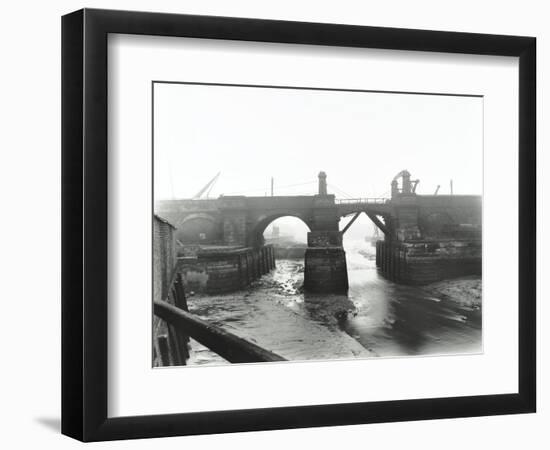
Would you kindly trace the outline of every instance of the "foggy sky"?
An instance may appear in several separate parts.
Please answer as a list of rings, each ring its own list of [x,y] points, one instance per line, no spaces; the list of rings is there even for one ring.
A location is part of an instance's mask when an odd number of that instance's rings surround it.
[[[317,173],[323,169],[328,175],[329,190],[339,197],[360,197],[381,195],[388,191],[392,177],[403,168],[409,170],[414,178],[420,178],[417,193],[433,193],[437,185],[441,185],[441,193],[449,192],[449,180],[453,178],[455,194],[482,194],[482,98],[474,97],[320,91],[172,84],[155,84],[155,122],[154,127],[155,199],[191,197],[220,170],[222,175],[210,195],[216,197],[221,194],[269,195],[271,177],[275,178],[275,195],[315,194]]]
[[[483,99],[478,97],[470,97],[282,89],[174,84],[154,84],[154,176],[155,199],[192,198],[218,171],[222,174],[210,193],[210,198],[221,195],[270,195],[270,179],[274,177],[275,195],[312,195],[317,191],[317,174],[322,170],[327,173],[328,191],[339,198],[388,196],[392,178],[403,169],[410,170],[413,179],[420,179],[417,194],[432,194],[439,183],[441,194],[449,193],[449,181],[453,180],[455,194],[482,194]]]

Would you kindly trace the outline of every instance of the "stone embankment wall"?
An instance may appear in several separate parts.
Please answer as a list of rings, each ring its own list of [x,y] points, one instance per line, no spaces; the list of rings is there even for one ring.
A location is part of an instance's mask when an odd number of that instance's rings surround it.
[[[215,294],[232,292],[244,288],[252,282],[275,267],[275,253],[272,246],[268,245],[257,248],[221,249],[200,252],[194,257],[186,257],[178,258],[178,269],[185,281],[187,291],[194,291]]]
[[[470,240],[446,240],[418,242],[398,242],[378,241],[376,248],[376,264],[380,269],[385,277],[393,281],[409,284],[416,284],[420,285],[451,278],[468,275],[481,275],[482,267],[482,246],[480,238]]]

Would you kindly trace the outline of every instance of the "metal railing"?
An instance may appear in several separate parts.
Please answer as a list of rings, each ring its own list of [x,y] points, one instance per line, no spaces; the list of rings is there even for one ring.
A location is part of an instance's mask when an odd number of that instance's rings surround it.
[[[223,358],[232,363],[268,362],[279,361],[286,361],[282,357],[259,346],[224,330],[207,322],[188,312],[174,306],[164,301],[154,301],[154,313],[169,324],[173,326],[178,330],[185,333]]]
[[[387,198],[355,198],[353,199],[337,199],[335,200],[336,204],[344,204],[342,205],[351,204],[384,204],[388,202],[390,200]]]
[[[158,353],[157,358],[161,366],[174,365],[185,365],[189,355],[188,346],[189,338],[192,338],[231,363],[244,363],[286,361],[284,358],[249,341],[224,330],[188,312],[186,299],[181,274],[175,273],[170,284],[169,293],[166,300],[154,300],[153,305],[153,311],[155,315],[166,323],[167,335],[153,336],[157,343]]]

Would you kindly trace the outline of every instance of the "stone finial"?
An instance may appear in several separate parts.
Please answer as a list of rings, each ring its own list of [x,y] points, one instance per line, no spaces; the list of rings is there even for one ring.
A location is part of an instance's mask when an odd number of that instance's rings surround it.
[[[398,187],[398,183],[396,179],[394,179],[391,184],[391,197],[393,198],[398,196],[399,192]]]
[[[327,195],[327,184],[326,180],[327,176],[325,172],[321,171],[318,175],[319,180],[318,187],[318,195]]]

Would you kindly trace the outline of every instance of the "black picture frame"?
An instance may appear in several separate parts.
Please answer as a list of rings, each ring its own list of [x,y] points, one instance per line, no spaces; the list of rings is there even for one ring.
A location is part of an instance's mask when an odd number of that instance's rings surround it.
[[[478,34],[235,18],[84,9],[62,17],[62,433],[83,441],[91,441],[341,425],[536,412],[536,69],[536,38],[530,37]],[[519,57],[519,292],[519,393],[327,405],[293,406],[272,408],[107,418],[108,385],[107,380],[107,270],[108,266],[107,227],[107,37],[109,33],[202,38],[350,47],[511,56]]]

